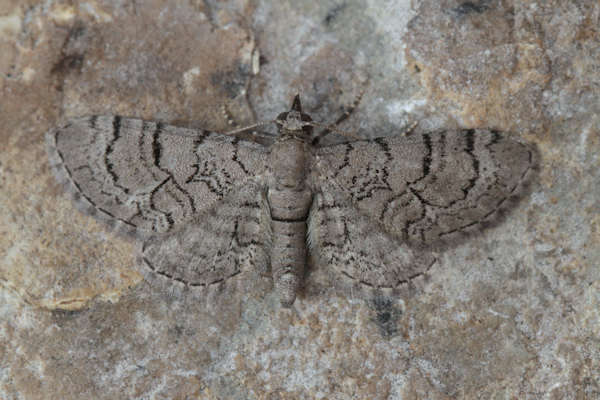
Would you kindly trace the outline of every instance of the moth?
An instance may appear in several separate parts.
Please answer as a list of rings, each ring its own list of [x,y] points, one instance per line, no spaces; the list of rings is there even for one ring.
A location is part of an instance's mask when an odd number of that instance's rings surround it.
[[[535,147],[488,129],[443,130],[416,135],[377,138],[332,145],[319,145],[312,129],[322,126],[304,112],[297,94],[289,110],[278,115],[273,122],[279,130],[277,135],[244,136],[245,128],[226,134],[113,115],[81,117],[47,133],[49,160],[57,178],[67,186],[79,208],[118,230],[141,239],[139,261],[149,277],[166,287],[188,292],[202,292],[240,278],[248,271],[271,275],[282,305],[291,307],[302,284],[309,255],[330,272],[335,283],[357,291],[395,293],[429,270],[436,258],[430,253],[492,223],[520,197],[536,166]]]

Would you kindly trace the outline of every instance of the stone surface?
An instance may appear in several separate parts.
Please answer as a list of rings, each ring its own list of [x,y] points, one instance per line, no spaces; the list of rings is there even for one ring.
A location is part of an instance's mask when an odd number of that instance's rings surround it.
[[[420,399],[477,398],[592,399],[600,397],[600,151],[600,5],[595,1],[357,1],[168,1],[124,2],[114,0],[79,2],[2,0],[0,4],[0,389],[0,399],[95,398],[322,399]],[[134,264],[134,243],[107,231],[102,225],[78,213],[49,172],[43,138],[46,130],[73,116],[97,113],[115,113],[221,130],[227,127],[219,108],[224,104],[240,123],[274,117],[299,90],[308,111],[317,120],[330,121],[364,89],[363,102],[343,127],[366,137],[397,134],[410,120],[420,121],[415,133],[441,127],[489,127],[511,132],[537,144],[542,158],[541,172],[532,192],[501,225],[445,253],[422,289],[404,298],[367,301],[336,295],[315,270],[291,311],[280,308],[275,295],[265,288],[197,303],[158,292],[144,282]]]

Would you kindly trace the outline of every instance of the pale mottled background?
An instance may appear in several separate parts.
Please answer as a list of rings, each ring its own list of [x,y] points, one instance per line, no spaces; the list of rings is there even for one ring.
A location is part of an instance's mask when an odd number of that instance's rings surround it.
[[[400,0],[252,1],[150,0],[32,1],[0,0],[0,399],[439,399],[462,398],[505,399],[598,399],[600,395],[600,6],[596,0],[558,1],[481,0],[477,1]],[[422,291],[394,301],[371,302],[333,293],[316,270],[292,310],[281,309],[274,293],[260,286],[211,306],[165,295],[146,285],[134,263],[134,243],[113,234],[90,218],[80,215],[51,175],[44,147],[44,131],[71,117],[96,113],[115,113],[219,130],[227,128],[219,109],[224,104],[241,123],[271,118],[289,106],[292,95],[300,91],[308,111],[318,120],[329,122],[363,89],[365,93],[359,108],[343,128],[368,137],[398,134],[409,121],[419,121],[416,133],[440,127],[493,127],[537,144],[542,160],[540,173],[529,194],[501,225],[441,255]]]

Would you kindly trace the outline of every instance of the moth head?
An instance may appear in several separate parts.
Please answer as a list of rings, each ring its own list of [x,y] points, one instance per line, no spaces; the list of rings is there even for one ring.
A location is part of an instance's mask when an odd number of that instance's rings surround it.
[[[291,108],[289,111],[279,114],[275,121],[278,127],[279,132],[284,135],[290,135],[300,137],[311,137],[313,128],[312,118],[307,114],[302,112],[302,108],[299,93],[294,98]]]

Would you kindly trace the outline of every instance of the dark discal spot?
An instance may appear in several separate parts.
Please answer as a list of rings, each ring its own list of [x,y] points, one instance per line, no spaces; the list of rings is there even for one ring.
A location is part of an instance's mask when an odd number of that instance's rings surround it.
[[[372,307],[375,312],[375,316],[372,320],[379,328],[383,336],[389,338],[397,335],[398,330],[397,323],[402,314],[402,310],[397,306],[393,300],[386,297],[376,297],[371,304]]]

